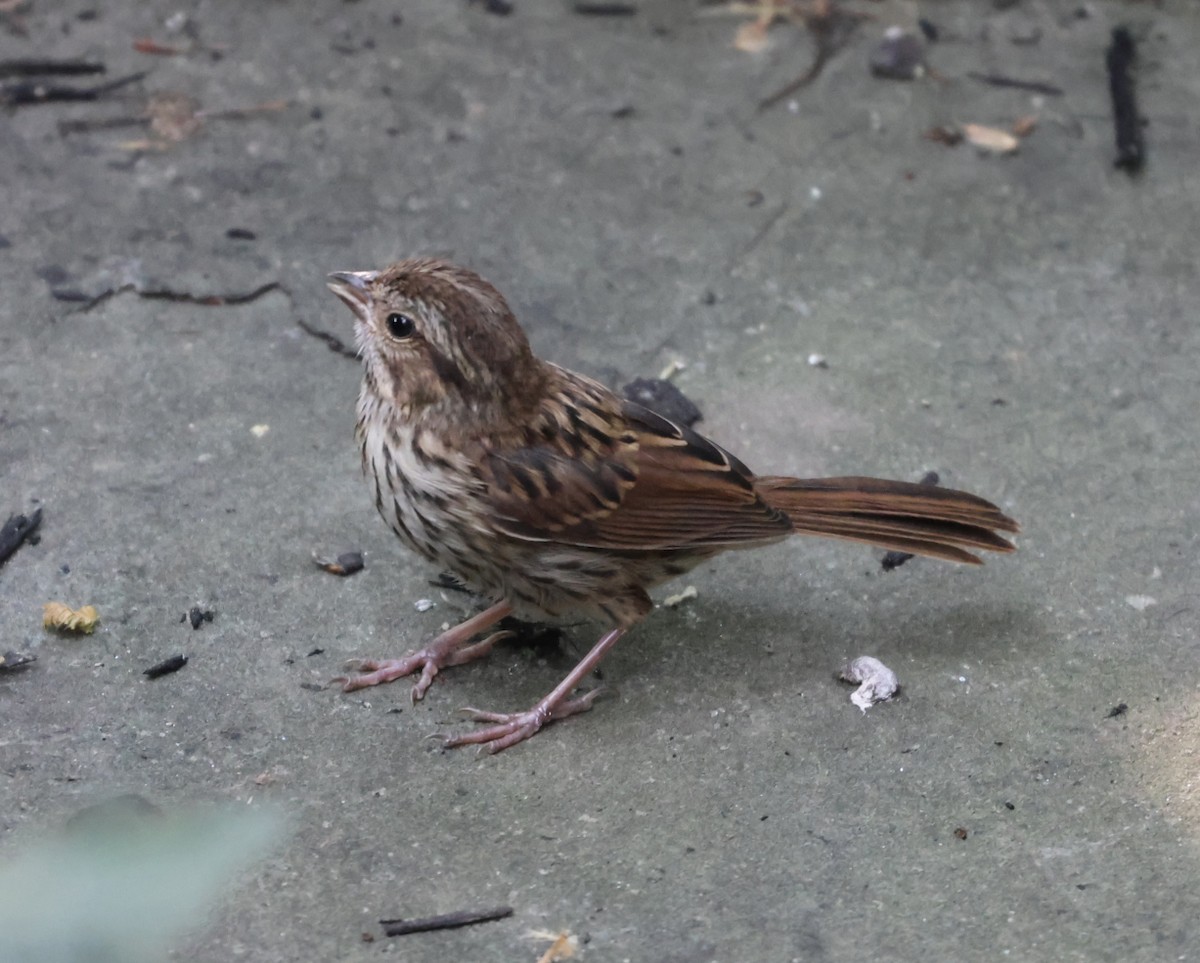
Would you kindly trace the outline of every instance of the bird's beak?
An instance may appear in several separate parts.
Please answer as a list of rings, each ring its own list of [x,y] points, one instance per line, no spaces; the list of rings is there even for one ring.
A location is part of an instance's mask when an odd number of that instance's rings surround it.
[[[351,309],[356,315],[365,319],[370,303],[369,288],[379,272],[367,271],[359,272],[335,272],[328,276],[327,285],[331,291]]]

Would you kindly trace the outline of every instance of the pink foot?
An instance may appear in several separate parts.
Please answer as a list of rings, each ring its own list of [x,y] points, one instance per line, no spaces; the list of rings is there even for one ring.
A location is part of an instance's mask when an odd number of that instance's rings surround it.
[[[441,739],[445,748],[454,748],[466,745],[478,745],[480,750],[494,755],[533,736],[547,723],[590,710],[594,701],[604,689],[599,687],[576,698],[552,703],[552,697],[545,698],[528,711],[517,713],[500,713],[480,710],[468,707],[461,711],[474,721],[497,724],[458,736],[436,735],[430,738]]]
[[[627,631],[627,627],[616,627],[607,632],[553,690],[528,711],[511,714],[488,712],[470,708],[463,710],[475,721],[496,723],[491,726],[458,736],[433,736],[442,740],[445,747],[450,748],[473,744],[478,745],[482,751],[494,754],[530,738],[547,723],[589,710],[602,687],[590,691],[574,699],[568,698],[586,675],[593,670],[607,652]]]
[[[465,644],[470,638],[510,614],[511,608],[505,603],[498,603],[485,611],[444,632],[423,648],[402,658],[381,660],[351,660],[344,668],[357,674],[335,678],[331,681],[341,683],[344,693],[393,681],[420,671],[420,676],[412,690],[412,702],[417,702],[422,698],[442,668],[464,664],[487,655],[498,641],[510,637],[513,633],[506,631],[496,632],[479,642],[469,645]]]
[[[414,704],[422,698],[442,668],[464,664],[486,656],[497,642],[515,635],[507,630],[495,633],[475,644],[444,651],[434,644],[399,659],[375,660],[352,660],[346,663],[346,669],[358,674],[336,678],[332,681],[341,683],[344,693],[393,681],[408,676],[420,670],[420,677],[413,687],[411,695]]]

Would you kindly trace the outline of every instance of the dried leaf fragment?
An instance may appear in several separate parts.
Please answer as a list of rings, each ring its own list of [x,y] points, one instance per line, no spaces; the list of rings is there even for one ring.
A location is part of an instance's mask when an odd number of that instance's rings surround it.
[[[995,153],[1005,154],[1014,152],[1018,149],[1020,141],[1017,136],[1003,129],[976,124],[967,123],[962,125],[962,134],[968,142],[979,149]]]
[[[165,92],[151,96],[145,113],[149,120],[151,129],[161,140],[169,142],[181,142],[199,130],[204,123],[199,111],[199,103],[193,98],[183,93]]]
[[[182,47],[163,43],[148,37],[134,38],[133,48],[136,52],[153,55],[170,56],[186,53],[186,49]]]
[[[87,605],[75,611],[63,603],[55,601],[45,603],[43,611],[43,627],[87,634],[91,634],[99,620],[98,612],[94,606]]]
[[[757,53],[762,51],[769,45],[769,39],[767,33],[768,25],[760,20],[754,20],[741,25],[736,32],[733,44],[734,48],[747,53]]]
[[[1039,119],[1038,115],[1027,115],[1014,121],[1010,128],[1011,133],[1018,138],[1024,138],[1030,135],[1037,126]]]
[[[958,128],[947,125],[940,125],[928,129],[922,135],[925,139],[948,146],[957,146],[963,139],[962,133]]]
[[[537,930],[529,932],[528,937],[538,940],[549,940],[553,942],[539,957],[536,963],[555,963],[574,958],[578,947],[578,938],[566,930],[555,933],[543,930]]]
[[[777,20],[803,20],[801,5],[793,0],[753,0],[746,2],[734,1],[719,6],[707,8],[706,12],[721,14],[745,15],[755,18],[738,28],[733,43],[735,48],[744,52],[759,53],[769,45],[768,31]]]

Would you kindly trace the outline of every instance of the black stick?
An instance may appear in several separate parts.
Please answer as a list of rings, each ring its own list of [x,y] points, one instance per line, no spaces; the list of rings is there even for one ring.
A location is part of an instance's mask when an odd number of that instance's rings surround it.
[[[106,73],[105,64],[75,60],[61,60],[21,58],[9,60],[0,61],[0,77],[63,76],[78,76]]]
[[[350,348],[338,337],[309,324],[297,316],[296,323],[305,333],[324,342],[330,350],[343,356],[357,361],[359,357],[357,350]]]
[[[11,106],[20,106],[59,102],[94,101],[119,88],[143,79],[147,74],[143,71],[104,84],[82,88],[51,85],[37,81],[24,81],[0,85],[0,105]]]
[[[576,2],[573,6],[573,12],[580,15],[589,16],[631,16],[637,13],[637,6],[631,3],[615,2]]]
[[[386,935],[390,937],[450,928],[454,928],[507,918],[514,914],[511,906],[503,906],[481,911],[462,911],[425,918],[409,920],[398,919],[394,920],[381,920]]]
[[[1145,148],[1142,119],[1137,109],[1132,71],[1136,58],[1136,45],[1128,28],[1122,26],[1112,30],[1112,43],[1105,53],[1113,110],[1117,155],[1113,166],[1126,170],[1131,176],[1142,169],[1145,158]]]
[[[176,655],[160,662],[143,671],[143,674],[150,679],[156,679],[161,677],[178,671],[184,667],[188,662],[188,657],[183,655]]]
[[[1061,96],[1064,92],[1062,88],[1047,82],[1023,80],[1002,75],[968,71],[967,76],[976,81],[994,86],[1024,90],[1049,96]]]

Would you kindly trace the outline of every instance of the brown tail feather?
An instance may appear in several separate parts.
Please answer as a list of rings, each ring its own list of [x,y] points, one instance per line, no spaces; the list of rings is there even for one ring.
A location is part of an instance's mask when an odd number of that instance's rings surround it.
[[[801,479],[779,476],[756,477],[755,486],[767,503],[787,513],[797,533],[852,540],[898,551],[979,565],[982,561],[967,548],[1003,552],[1013,551],[1015,546],[996,531],[1019,532],[1019,525],[990,502],[968,493],[927,485],[860,477]]]

